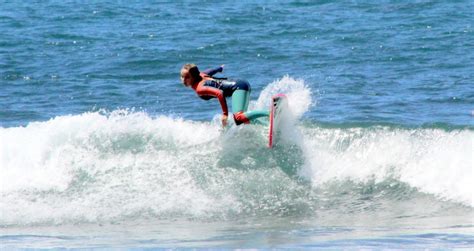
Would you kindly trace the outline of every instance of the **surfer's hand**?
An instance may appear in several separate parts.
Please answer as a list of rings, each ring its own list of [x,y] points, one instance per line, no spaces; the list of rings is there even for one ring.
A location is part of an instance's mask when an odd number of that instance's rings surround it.
[[[224,127],[228,126],[227,125],[227,122],[228,116],[226,115],[222,115],[221,120],[223,128]]]
[[[223,63],[220,67],[222,68],[221,71],[222,73],[224,69],[224,67],[225,65]]]

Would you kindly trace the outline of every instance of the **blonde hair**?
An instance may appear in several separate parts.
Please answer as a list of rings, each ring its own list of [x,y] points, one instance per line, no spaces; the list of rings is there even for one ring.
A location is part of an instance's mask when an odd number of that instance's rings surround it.
[[[200,77],[200,72],[196,64],[188,63],[184,65],[181,70],[185,70],[188,71],[191,76],[195,79],[199,79]]]

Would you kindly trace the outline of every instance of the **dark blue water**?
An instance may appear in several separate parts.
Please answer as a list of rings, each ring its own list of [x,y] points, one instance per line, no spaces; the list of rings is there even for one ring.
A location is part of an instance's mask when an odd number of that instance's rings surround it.
[[[186,62],[194,62],[204,68],[227,64],[226,75],[248,79],[254,87],[254,97],[268,83],[285,75],[304,79],[314,92],[313,98],[317,103],[304,118],[315,122],[354,123],[386,123],[416,126],[426,124],[472,125],[474,64],[473,1],[421,1],[414,3],[407,1],[369,3],[362,1],[333,3],[324,1],[311,3],[246,3],[234,4],[222,2],[194,3],[150,3],[106,2],[93,4],[50,1],[45,3],[3,3],[0,12],[2,35],[0,42],[1,48],[2,109],[1,120],[3,126],[16,126],[65,114],[77,114],[101,108],[113,110],[119,107],[144,109],[151,114],[178,114],[186,118],[212,115],[215,110],[203,109],[196,113],[193,104],[201,104],[190,91],[181,87],[178,76],[179,67]],[[182,102],[189,99],[197,103]]]
[[[1,247],[176,247],[405,248],[473,248],[473,226],[474,54],[474,1],[332,1],[243,2],[209,1],[184,3],[108,1],[98,3],[53,1],[35,2],[4,1],[0,3],[0,223]],[[271,94],[287,92],[294,118],[280,145],[273,150],[266,149],[266,128],[258,125],[220,130],[217,121],[220,108],[216,100],[205,102],[180,83],[179,72],[182,65],[191,62],[203,69],[225,64],[224,77],[248,79],[252,86],[251,107],[266,109]]]

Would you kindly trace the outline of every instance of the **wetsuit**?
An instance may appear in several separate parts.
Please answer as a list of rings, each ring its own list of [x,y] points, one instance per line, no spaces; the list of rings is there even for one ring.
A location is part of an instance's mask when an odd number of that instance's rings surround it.
[[[228,109],[225,97],[232,97],[232,109],[235,122],[238,125],[245,123],[249,123],[258,117],[268,116],[268,111],[247,111],[248,107],[251,88],[249,84],[246,80],[238,80],[216,79],[212,78],[212,76],[219,72],[222,72],[223,68],[221,66],[213,69],[207,70],[201,73],[202,80],[191,87],[196,91],[196,92],[200,98],[208,100],[216,97],[219,101],[224,115],[228,116]]]

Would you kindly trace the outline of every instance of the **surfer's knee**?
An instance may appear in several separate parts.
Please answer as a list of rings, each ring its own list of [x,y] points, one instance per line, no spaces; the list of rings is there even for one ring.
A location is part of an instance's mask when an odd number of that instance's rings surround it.
[[[251,90],[251,88],[249,82],[247,80],[239,79],[237,80],[236,81],[236,89],[240,90],[244,90],[250,92]]]
[[[235,125],[239,125],[243,123],[245,124],[249,124],[250,122],[250,121],[245,115],[243,111],[239,111],[239,112],[233,114],[235,123],[237,124]]]

